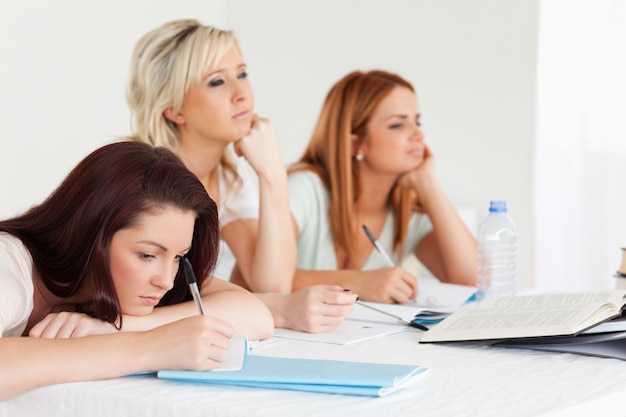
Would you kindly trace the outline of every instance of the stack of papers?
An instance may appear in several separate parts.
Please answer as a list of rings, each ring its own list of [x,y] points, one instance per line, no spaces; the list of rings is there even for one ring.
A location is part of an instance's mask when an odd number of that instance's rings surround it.
[[[188,371],[158,371],[158,378],[171,380],[262,388],[290,390],[378,397],[388,395],[415,382],[425,374],[428,369],[415,365],[366,363],[328,360],[284,358],[248,355],[241,371],[220,372],[208,371],[204,372]]]
[[[563,336],[527,338],[505,340],[494,343],[494,346],[571,353],[608,358],[613,358],[622,360],[626,360],[626,317],[621,316],[615,319],[603,322],[596,326],[590,328],[579,334],[567,336]]]
[[[584,333],[574,336],[552,337],[525,339],[513,339],[505,340],[495,343],[494,346],[503,347],[548,351],[570,353],[607,358],[612,358],[626,360],[626,332],[622,331],[620,332],[592,333]]]

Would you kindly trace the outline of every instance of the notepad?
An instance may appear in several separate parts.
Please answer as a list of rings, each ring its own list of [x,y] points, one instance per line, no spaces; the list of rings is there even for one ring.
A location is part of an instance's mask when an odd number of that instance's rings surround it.
[[[385,336],[409,330],[409,327],[395,323],[383,323],[365,322],[349,320],[344,320],[337,328],[323,333],[309,333],[279,328],[275,329],[273,337],[332,344],[347,345],[371,339],[377,337]]]
[[[163,379],[200,383],[204,383],[275,389],[377,397],[385,396],[414,383],[427,373],[427,369],[416,365],[396,364],[382,364],[329,360],[286,358],[248,355],[242,370],[233,372],[159,371],[157,377]]]
[[[213,370],[213,372],[220,371],[218,372],[227,371],[237,371],[242,369],[246,357],[249,351],[249,345],[247,337],[243,336],[236,336],[231,339],[231,343],[228,354],[228,358],[224,361],[220,363],[219,367]]]
[[[421,284],[417,301],[404,304],[388,304],[368,302],[363,303],[398,317],[407,322],[414,321],[425,323],[437,323],[462,307],[471,300],[475,293],[475,287],[445,283]],[[356,305],[354,311],[345,317],[350,320],[366,321],[372,323],[384,323],[388,324],[397,323],[395,319],[363,307]]]

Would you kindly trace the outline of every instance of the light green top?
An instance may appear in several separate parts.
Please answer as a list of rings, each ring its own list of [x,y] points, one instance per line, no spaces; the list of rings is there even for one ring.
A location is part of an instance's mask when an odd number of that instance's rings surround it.
[[[337,270],[336,256],[330,227],[329,206],[329,193],[317,175],[310,171],[300,171],[290,175],[288,180],[290,209],[298,226],[299,232],[297,243],[298,255],[297,269],[316,270]],[[411,216],[409,224],[409,230],[402,259],[415,252],[417,245],[432,229],[432,225],[427,215],[416,213]],[[394,262],[398,258],[392,252],[394,216],[390,209],[380,236],[376,238]],[[366,270],[379,269],[387,267],[382,257],[373,249],[362,269]]]

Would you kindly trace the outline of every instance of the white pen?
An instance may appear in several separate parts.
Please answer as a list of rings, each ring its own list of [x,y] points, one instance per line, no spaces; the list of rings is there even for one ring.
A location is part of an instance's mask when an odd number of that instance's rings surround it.
[[[186,256],[183,256],[183,265],[184,273],[186,277],[195,303],[201,315],[204,315],[204,311],[200,293],[198,287],[195,275],[191,264],[189,260]]]
[[[385,262],[388,267],[394,267],[396,266],[389,256],[382,247],[369,229],[366,225],[363,225],[363,228],[367,236],[374,246],[377,251],[381,256]]]

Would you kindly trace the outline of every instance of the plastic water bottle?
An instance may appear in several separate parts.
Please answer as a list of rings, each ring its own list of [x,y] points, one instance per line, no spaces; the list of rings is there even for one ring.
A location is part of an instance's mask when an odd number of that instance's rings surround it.
[[[517,235],[515,226],[507,213],[506,201],[492,200],[490,203],[489,214],[480,225],[477,233],[478,251],[477,285],[476,300],[479,302],[487,297],[498,296],[514,295],[516,279],[516,261]]]

